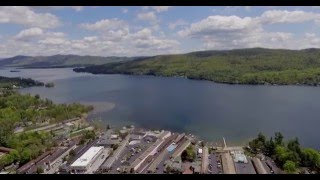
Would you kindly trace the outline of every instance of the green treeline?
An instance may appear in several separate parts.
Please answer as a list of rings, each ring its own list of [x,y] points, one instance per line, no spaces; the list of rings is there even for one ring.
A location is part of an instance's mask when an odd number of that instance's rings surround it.
[[[272,158],[278,165],[280,167],[289,173],[295,173],[299,167],[308,167],[315,171],[320,171],[320,154],[317,150],[310,148],[302,148],[297,138],[287,141],[289,142],[284,142],[284,137],[280,132],[276,132],[274,137],[270,137],[268,140],[262,133],[259,133],[258,137],[249,142],[250,151],[256,154],[262,153]]]
[[[21,78],[15,77],[13,78],[0,76],[0,88],[8,88],[10,89],[14,87],[12,86],[20,87],[24,87],[39,86],[43,86],[44,84],[44,83],[37,81],[34,80],[29,78]]]
[[[149,58],[143,58],[131,61],[111,63],[103,65],[93,66],[82,68],[75,68],[74,71],[79,72],[90,72],[96,74],[129,74],[144,75],[167,76],[177,76],[191,79],[208,80],[222,83],[239,84],[274,84],[285,85],[292,84],[315,85],[320,84],[320,49],[290,50],[265,49],[261,48],[253,48],[251,49],[225,50],[221,51],[206,51],[177,55],[162,55]]]
[[[54,104],[51,100],[45,99],[40,99],[39,95],[33,96],[28,94],[26,95],[22,95],[14,91],[7,90],[5,91],[1,91],[0,100],[0,146],[8,147],[14,149],[10,154],[5,156],[0,159],[0,168],[6,165],[17,162],[24,163],[38,156],[54,145],[52,138],[52,134],[43,132],[33,132],[14,134],[14,129],[18,127],[23,127],[26,129],[34,128],[42,124],[50,124],[60,122],[71,118],[80,117],[82,114],[92,110],[92,106],[85,106],[76,103],[68,105],[64,104]]]

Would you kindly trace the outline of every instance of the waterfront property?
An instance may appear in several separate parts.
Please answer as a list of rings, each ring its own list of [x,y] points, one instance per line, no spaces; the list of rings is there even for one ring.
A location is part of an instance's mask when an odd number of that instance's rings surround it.
[[[221,154],[222,166],[224,174],[236,174],[236,169],[235,171],[234,163],[232,159],[232,157],[229,152],[226,152]]]
[[[103,151],[104,147],[102,146],[98,146],[100,147],[91,147],[80,157],[73,163],[71,165],[71,170],[75,173],[79,173],[87,171],[89,167],[90,167]]]
[[[262,163],[260,159],[255,157],[251,159],[253,160],[252,161],[255,169],[258,175],[259,174],[267,174],[267,172]]]

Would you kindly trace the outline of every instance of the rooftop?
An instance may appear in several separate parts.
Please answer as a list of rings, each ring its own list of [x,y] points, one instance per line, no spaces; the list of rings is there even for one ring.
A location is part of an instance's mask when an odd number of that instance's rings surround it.
[[[87,166],[90,162],[97,154],[99,152],[105,147],[102,146],[98,146],[100,147],[91,147],[79,158],[71,165],[72,167],[77,166],[77,167],[82,166]]]

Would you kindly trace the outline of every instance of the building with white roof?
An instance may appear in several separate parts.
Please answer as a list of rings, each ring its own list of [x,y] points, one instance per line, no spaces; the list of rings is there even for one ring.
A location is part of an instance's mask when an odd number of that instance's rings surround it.
[[[92,147],[90,148],[70,166],[71,169],[76,171],[77,172],[87,171],[88,167],[90,167],[95,161],[102,153],[104,148],[103,146],[98,146],[100,147]]]
[[[231,154],[233,156],[234,162],[241,163],[248,163],[248,161],[246,157],[242,151],[231,151],[230,155]]]

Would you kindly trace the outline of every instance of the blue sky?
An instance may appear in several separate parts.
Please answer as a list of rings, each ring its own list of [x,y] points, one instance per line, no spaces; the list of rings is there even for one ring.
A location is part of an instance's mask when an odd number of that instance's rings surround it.
[[[319,49],[320,45],[319,29],[320,25],[320,7],[249,7],[245,6],[237,7],[213,7],[207,6],[187,7],[149,6],[127,7],[123,6],[109,7],[83,7],[79,6],[61,7],[45,7],[0,7],[0,57],[8,57],[18,55],[33,55],[73,54],[86,55],[111,56],[133,56],[182,53],[201,50],[216,49],[228,49],[258,47],[296,49],[301,49],[314,47]]]

